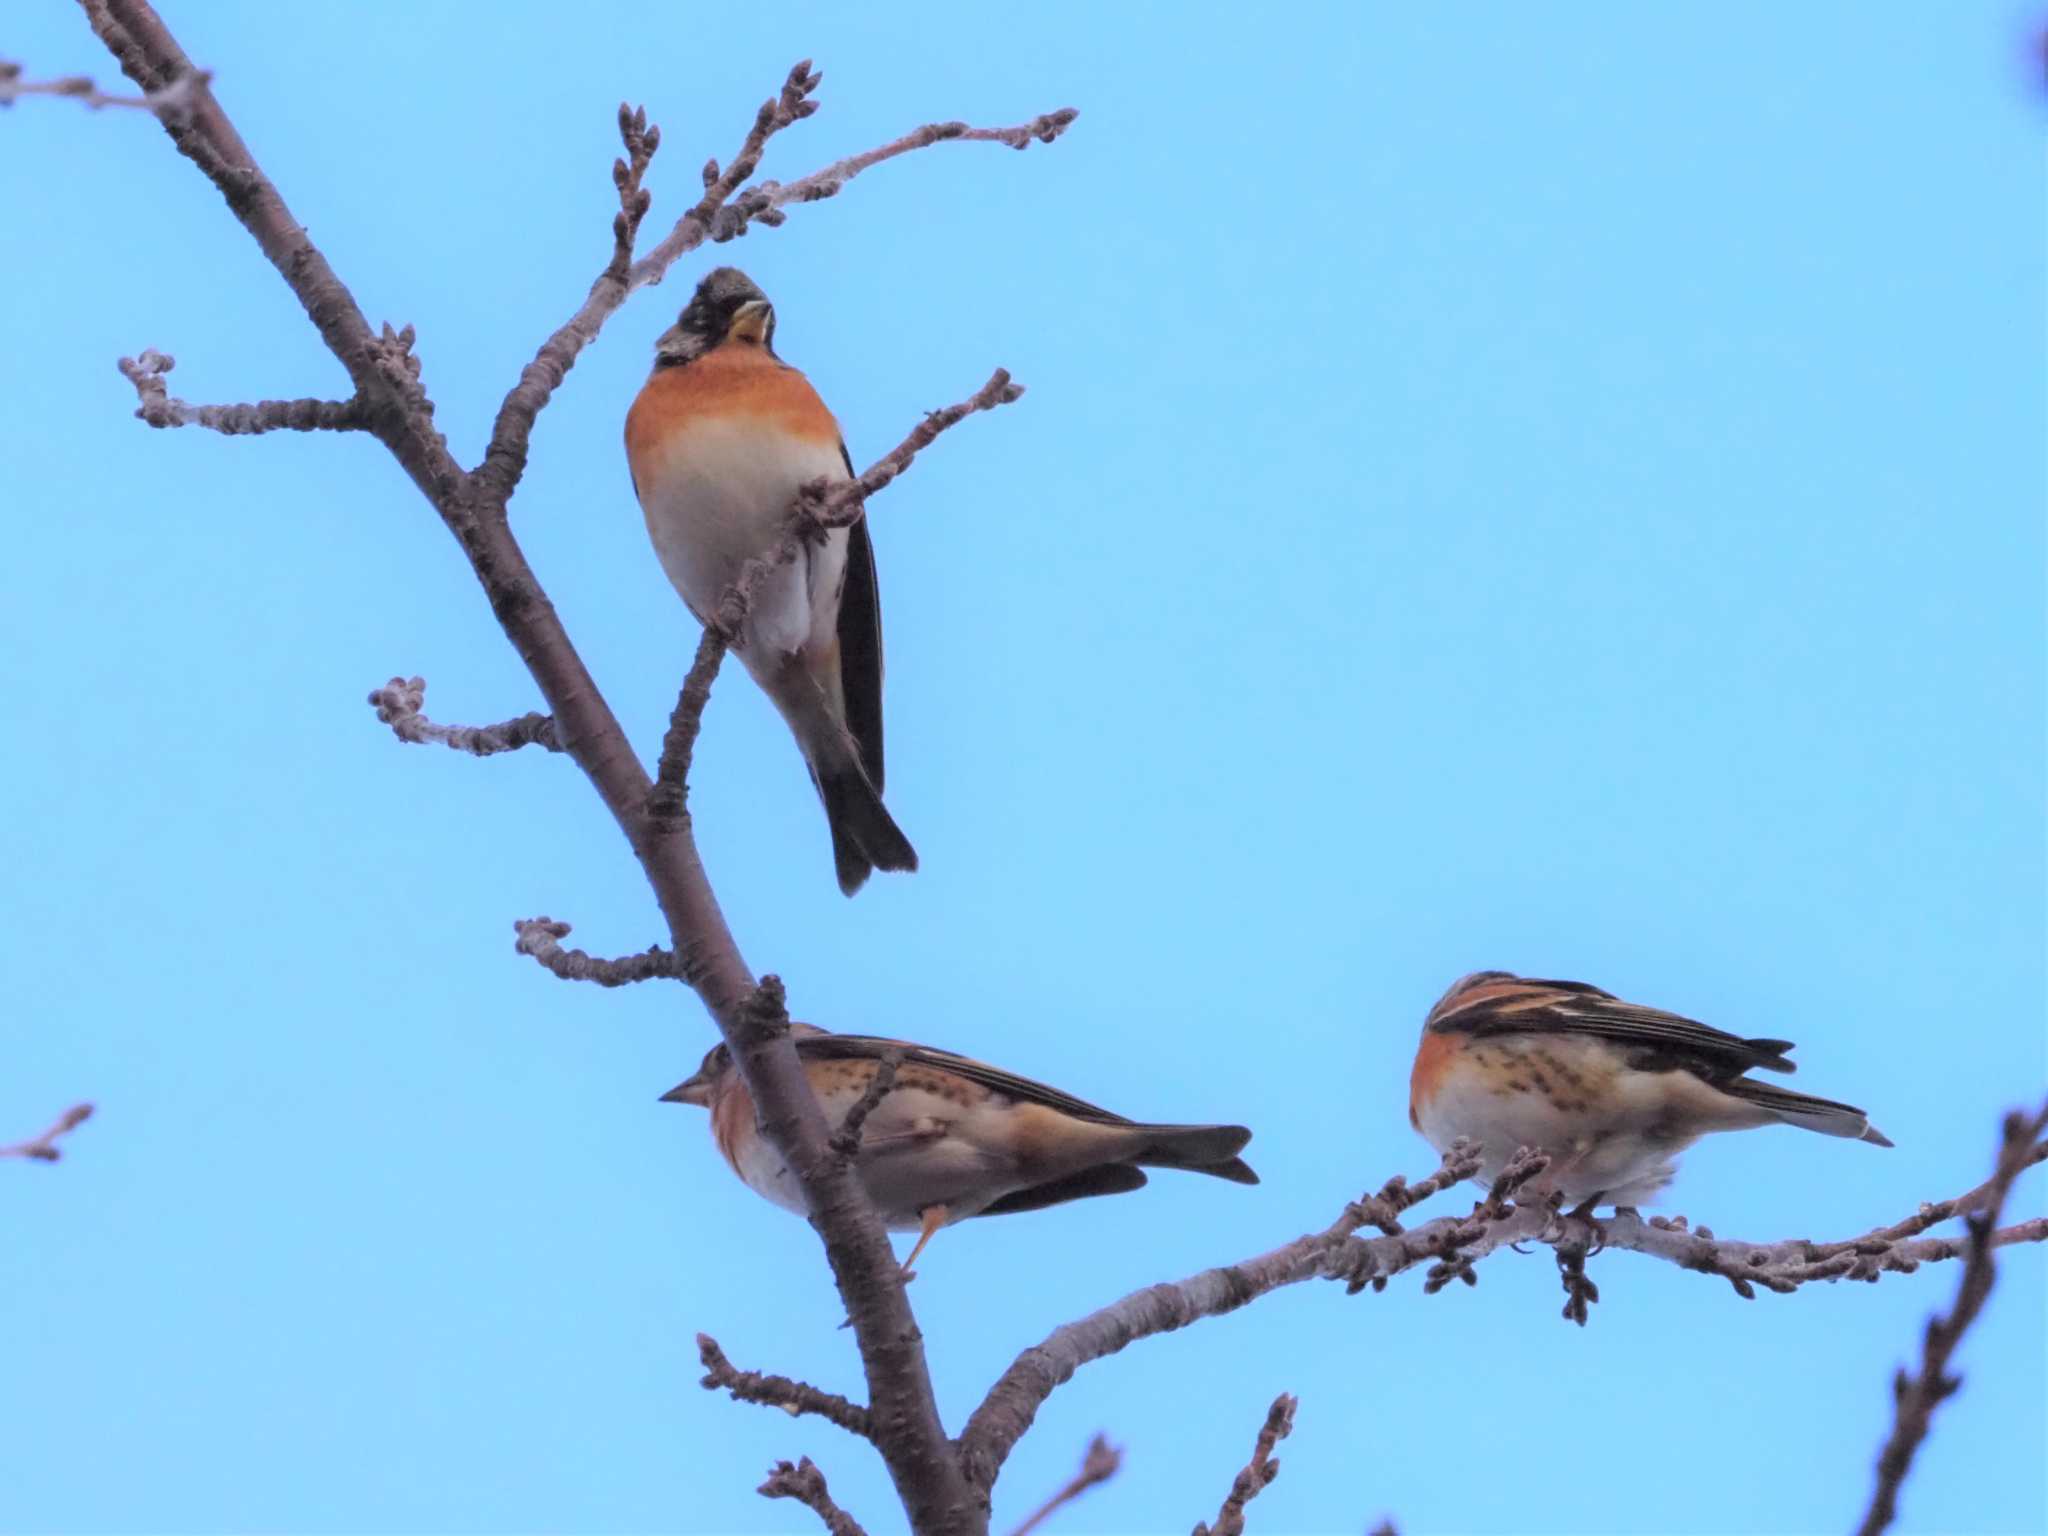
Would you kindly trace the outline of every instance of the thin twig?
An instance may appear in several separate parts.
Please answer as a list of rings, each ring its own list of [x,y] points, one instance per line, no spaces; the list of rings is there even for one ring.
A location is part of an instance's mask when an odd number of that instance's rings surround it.
[[[834,482],[821,478],[805,484],[789,514],[782,535],[771,549],[746,563],[734,583],[722,597],[714,616],[716,625],[730,639],[738,636],[758,585],[770,571],[794,559],[803,541],[826,529],[847,526],[862,517],[866,499],[891,483],[944,431],[973,414],[1015,402],[1024,394],[1024,387],[1013,383],[1007,371],[998,367],[983,386],[961,402],[930,412],[898,445],[854,479]]]
[[[764,1498],[775,1499],[788,1498],[804,1504],[821,1518],[830,1536],[866,1536],[865,1530],[830,1497],[824,1477],[808,1457],[802,1457],[798,1463],[778,1462],[767,1479],[757,1490]]]
[[[1984,1187],[1982,1203],[1967,1216],[1967,1249],[1956,1299],[1947,1315],[1935,1315],[1925,1324],[1920,1371],[1910,1374],[1900,1367],[1893,1382],[1895,1421],[1878,1458],[1875,1488],[1857,1536],[1879,1536],[1895,1519],[1899,1492],[1919,1449],[1929,1433],[1934,1410],[1962,1387],[1961,1377],[1949,1374],[1949,1363],[1960,1340],[1979,1315],[1996,1279],[1992,1238],[2006,1198],[2019,1173],[2042,1157],[2044,1131],[2048,1131],[2048,1102],[2034,1113],[2012,1111],[2005,1118],[1994,1174]]]
[[[58,1140],[76,1128],[94,1113],[94,1105],[80,1102],[67,1110],[51,1125],[35,1137],[10,1145],[0,1146],[0,1159],[13,1157],[48,1162],[59,1161],[63,1153],[57,1144]]]
[[[1090,1441],[1079,1468],[1073,1477],[1011,1531],[1009,1536],[1028,1536],[1063,1506],[1074,1501],[1090,1489],[1109,1480],[1120,1470],[1124,1453],[1122,1448],[1114,1446],[1099,1432]]]
[[[415,744],[437,743],[481,758],[535,744],[551,751],[562,751],[552,717],[532,712],[494,725],[480,727],[440,725],[422,715],[426,682],[418,676],[406,679],[396,677],[367,696],[378,717],[403,741]]]
[[[728,648],[728,638],[714,626],[707,626],[701,634],[698,650],[681,687],[659,757],[655,782],[647,801],[647,816],[665,833],[686,824],[688,775],[710,692]]]
[[[861,1096],[846,1112],[830,1143],[832,1150],[843,1159],[851,1160],[859,1154],[865,1122],[883,1099],[894,1089],[898,1070],[903,1059],[903,1051],[891,1049],[877,1058],[875,1071]]]
[[[1277,1478],[1281,1463],[1271,1455],[1278,1442],[1291,1432],[1298,1400],[1290,1394],[1281,1394],[1273,1403],[1257,1438],[1251,1461],[1237,1474],[1214,1523],[1197,1522],[1192,1536],[1244,1536],[1246,1505]]]
[[[23,80],[23,66],[15,61],[0,59],[0,109],[12,105],[17,99],[30,96],[45,96],[72,99],[92,110],[108,108],[143,110],[168,118],[184,113],[197,93],[205,88],[213,77],[211,71],[198,71],[184,76],[162,89],[134,96],[103,93],[89,76],[75,75],[41,81]]]
[[[976,128],[959,121],[923,125],[880,147],[843,159],[788,184],[766,181],[738,192],[710,223],[709,238],[718,243],[741,237],[753,222],[779,226],[788,205],[820,201],[836,195],[855,177],[875,165],[913,151],[946,142],[991,142],[1022,150],[1035,143],[1052,143],[1078,117],[1077,109],[1062,108],[1017,125],[998,128]],[[669,253],[669,241],[664,241],[634,273],[635,285],[659,281],[668,261],[656,272],[652,264],[665,255],[671,261],[697,242],[693,240]],[[686,216],[669,238],[676,241],[689,222],[692,234],[703,227]],[[706,166],[707,179],[717,170],[716,161]],[[753,163],[745,166],[745,174],[751,174]],[[797,69],[808,69],[808,60]]]
[[[706,1374],[699,1384],[707,1390],[725,1390],[736,1400],[779,1408],[793,1416],[814,1414],[863,1439],[871,1439],[872,1425],[869,1410],[841,1396],[784,1376],[740,1370],[732,1365],[715,1339],[701,1332],[695,1338]]]
[[[640,953],[614,959],[597,958],[580,949],[564,949],[559,942],[572,931],[571,924],[542,917],[514,921],[516,952],[530,956],[559,979],[594,982],[605,987],[616,987],[656,979],[687,979],[672,952],[655,945]]]
[[[1330,1231],[1336,1235],[1350,1235],[1369,1223],[1388,1235],[1396,1235],[1405,1230],[1398,1218],[1403,1212],[1438,1193],[1475,1175],[1481,1165],[1482,1155],[1480,1144],[1468,1138],[1458,1138],[1436,1171],[1411,1185],[1403,1175],[1392,1176],[1375,1195],[1364,1197],[1346,1208]]]
[[[140,402],[135,415],[154,428],[197,426],[229,435],[252,435],[276,430],[321,431],[367,430],[367,417],[360,397],[337,401],[316,399],[270,400],[223,405],[195,405],[169,396],[163,377],[175,367],[175,358],[153,349],[145,349],[138,358],[121,357],[116,365],[136,390]]]
[[[660,142],[660,128],[648,123],[644,106],[632,109],[622,102],[618,110],[618,125],[626,157],[614,161],[613,178],[619,194],[620,210],[613,220],[614,252],[605,274],[614,281],[622,281],[630,264],[639,227],[651,205],[651,194],[643,189],[644,176]]]

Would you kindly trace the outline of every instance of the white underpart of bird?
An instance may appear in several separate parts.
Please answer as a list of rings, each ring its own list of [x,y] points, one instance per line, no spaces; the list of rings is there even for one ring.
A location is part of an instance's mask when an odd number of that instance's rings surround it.
[[[642,494],[647,523],[663,571],[700,622],[713,623],[722,600],[750,560],[770,555],[783,536],[802,487],[820,478],[833,485],[847,480],[842,454],[836,445],[785,435],[771,437],[738,422],[699,419],[688,423],[652,455],[655,470]],[[778,673],[786,657],[809,648],[825,654],[834,647],[849,535],[837,527],[801,545],[794,561],[767,572],[756,587],[740,634],[739,654],[753,676],[789,715]]]

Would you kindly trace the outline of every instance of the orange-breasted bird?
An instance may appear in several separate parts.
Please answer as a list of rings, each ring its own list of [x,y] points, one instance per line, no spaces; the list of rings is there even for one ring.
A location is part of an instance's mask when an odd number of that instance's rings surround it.
[[[654,371],[627,414],[625,440],[633,483],[661,566],[693,614],[708,626],[747,562],[771,551],[781,538],[801,487],[814,480],[844,481],[854,474],[837,422],[803,374],[779,359],[774,350],[775,311],[761,290],[737,268],[718,268],[704,278],[674,326],[657,339]],[[883,805],[882,640],[874,557],[865,518],[803,543],[794,561],[770,571],[755,589],[735,649],[795,734],[828,817],[839,887],[851,896],[874,869],[914,871],[917,855]]]
[[[1137,1190],[1147,1183],[1146,1167],[1186,1169],[1246,1185],[1260,1180],[1238,1155],[1252,1135],[1245,1126],[1144,1124],[1127,1119],[1058,1090],[951,1052],[885,1038],[829,1033],[807,1024],[793,1024],[793,1044],[828,1124],[837,1128],[872,1083],[883,1057],[900,1057],[893,1085],[864,1121],[854,1166],[889,1230],[920,1233],[903,1267],[907,1271],[939,1228],[968,1218],[1039,1209],[1072,1200]],[[709,1108],[713,1141],[735,1173],[755,1192],[785,1209],[804,1214],[802,1194],[788,1168],[760,1134],[750,1094],[722,1043],[708,1052],[697,1073],[661,1098]]]
[[[1752,1068],[1792,1073],[1789,1040],[1738,1037],[1673,1013],[1627,1002],[1585,983],[1523,978],[1504,971],[1480,971],[1459,979],[1435,1005],[1425,1020],[1411,1078],[1410,1121],[1439,1152],[1466,1136],[1483,1148],[1478,1180],[1491,1183],[1523,1145],[1550,1154],[1551,1164],[1531,1189],[1559,1193],[1567,1204],[1585,1210],[1603,1203],[1625,1208],[1646,1200],[1672,1180],[1677,1155],[1706,1133],[1781,1124],[1890,1147],[1862,1110],[1749,1078]]]

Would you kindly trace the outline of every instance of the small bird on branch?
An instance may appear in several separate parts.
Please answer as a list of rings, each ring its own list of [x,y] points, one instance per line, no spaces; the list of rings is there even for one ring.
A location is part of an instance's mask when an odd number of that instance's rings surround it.
[[[1677,1155],[1707,1133],[1782,1124],[1890,1147],[1860,1109],[1749,1078],[1752,1068],[1791,1073],[1790,1040],[1738,1037],[1679,1015],[1627,1002],[1585,983],[1521,978],[1505,971],[1480,971],[1459,979],[1435,1005],[1425,1020],[1411,1075],[1410,1121],[1440,1153],[1467,1137],[1483,1149],[1477,1181],[1492,1183],[1522,1147],[1550,1154],[1550,1165],[1527,1192],[1552,1194],[1585,1212],[1602,1203],[1626,1208],[1646,1200],[1672,1180]]]
[[[854,1166],[888,1229],[920,1233],[904,1265],[906,1275],[937,1229],[968,1218],[1039,1209],[1072,1200],[1137,1190],[1147,1183],[1146,1167],[1184,1169],[1247,1185],[1259,1178],[1238,1155],[1252,1135],[1244,1126],[1137,1123],[1043,1084],[947,1051],[885,1038],[830,1033],[803,1023],[790,1027],[799,1059],[827,1120],[836,1124],[865,1103]],[[697,1073],[661,1098],[710,1109],[712,1139],[732,1169],[756,1194],[801,1215],[805,1208],[795,1178],[758,1129],[753,1102],[725,1044],[710,1050]],[[868,1092],[884,1062],[894,1063],[894,1079],[880,1099],[869,1101]]]

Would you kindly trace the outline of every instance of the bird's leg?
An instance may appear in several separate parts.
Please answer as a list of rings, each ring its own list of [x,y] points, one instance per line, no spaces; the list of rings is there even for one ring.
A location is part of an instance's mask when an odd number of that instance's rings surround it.
[[[916,1277],[912,1266],[938,1229],[945,1224],[948,1214],[947,1207],[943,1205],[933,1205],[920,1212],[921,1221],[920,1236],[901,1266],[901,1279],[906,1284]]]
[[[1566,1221],[1579,1220],[1585,1223],[1591,1235],[1591,1242],[1588,1257],[1603,1250],[1606,1245],[1606,1228],[1593,1216],[1594,1209],[1605,1197],[1605,1192],[1596,1192],[1572,1210],[1564,1214]],[[1617,1206],[1617,1214],[1621,1208]]]

